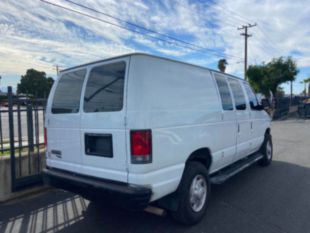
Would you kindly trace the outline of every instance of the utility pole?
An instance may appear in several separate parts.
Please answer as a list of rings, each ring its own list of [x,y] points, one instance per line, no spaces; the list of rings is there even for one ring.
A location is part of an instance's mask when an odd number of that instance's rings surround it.
[[[61,70],[62,67],[63,69],[63,67],[58,65],[58,64],[54,65],[53,66],[53,70],[56,70],[57,77],[58,76]]]
[[[290,105],[292,105],[293,93],[293,81],[291,81],[290,84]]]
[[[247,53],[248,47],[247,43],[248,37],[250,37],[253,35],[249,34],[248,33],[248,28],[254,27],[258,25],[255,23],[256,24],[241,25],[243,26],[236,28],[239,30],[244,30],[244,33],[239,34],[243,36],[244,36],[245,40],[244,57],[244,77],[245,81],[247,78],[246,74],[247,68],[247,59],[248,55]]]
[[[56,64],[55,68],[56,66],[56,71],[58,77],[59,74],[59,66]]]

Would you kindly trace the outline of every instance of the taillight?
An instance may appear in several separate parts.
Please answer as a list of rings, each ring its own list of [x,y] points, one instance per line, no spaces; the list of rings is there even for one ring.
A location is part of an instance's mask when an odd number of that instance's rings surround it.
[[[131,162],[135,164],[139,164],[150,163],[152,162],[152,134],[151,130],[133,130],[130,132],[131,150]]]
[[[47,131],[45,127],[44,129],[44,144],[46,148],[47,146]]]

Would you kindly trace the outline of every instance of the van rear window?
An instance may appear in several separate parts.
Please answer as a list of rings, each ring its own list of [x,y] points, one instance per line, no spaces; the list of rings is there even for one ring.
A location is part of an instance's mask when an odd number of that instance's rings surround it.
[[[81,92],[86,72],[86,69],[76,71],[67,73],[61,76],[59,81],[58,82],[55,92],[52,107],[52,113],[57,114],[71,113],[75,113],[79,112],[80,100]]]
[[[119,62],[117,63],[109,64],[96,67],[91,70],[87,83],[84,100],[84,112],[103,112],[120,111],[123,106],[124,85],[125,69],[126,65],[125,62]]]

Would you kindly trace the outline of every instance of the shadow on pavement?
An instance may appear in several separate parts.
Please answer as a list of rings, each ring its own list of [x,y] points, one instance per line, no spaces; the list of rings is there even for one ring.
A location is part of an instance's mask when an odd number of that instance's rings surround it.
[[[221,185],[212,186],[212,194],[210,206],[203,221],[192,227],[181,226],[172,221],[170,217],[160,217],[143,212],[131,212],[109,206],[104,206],[89,202],[76,195],[58,190],[51,191],[38,196],[6,204],[0,204],[0,232],[92,232],[115,232],[119,233],[126,232],[209,232],[227,232],[231,233],[254,232],[264,233],[281,232],[307,232],[310,228],[310,169],[289,163],[274,161],[270,167],[264,168],[253,166]]]

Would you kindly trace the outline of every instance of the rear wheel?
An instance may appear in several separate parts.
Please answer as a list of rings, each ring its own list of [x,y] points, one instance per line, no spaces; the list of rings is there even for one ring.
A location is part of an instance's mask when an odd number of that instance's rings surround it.
[[[265,137],[263,144],[259,152],[263,154],[263,158],[262,159],[258,161],[258,164],[262,166],[266,166],[270,165],[271,162],[273,157],[273,149],[272,138],[270,134],[266,134]]]
[[[176,211],[171,212],[173,218],[179,222],[187,225],[191,225],[196,223],[200,221],[203,217],[206,210],[210,194],[210,185],[208,176],[208,172],[205,166],[198,162],[192,162],[188,163],[185,169],[181,183],[177,191],[178,199],[178,207]]]

